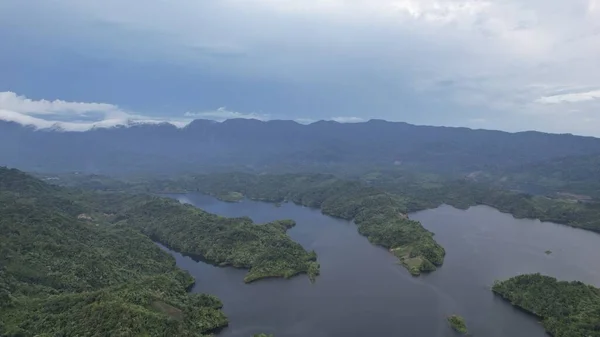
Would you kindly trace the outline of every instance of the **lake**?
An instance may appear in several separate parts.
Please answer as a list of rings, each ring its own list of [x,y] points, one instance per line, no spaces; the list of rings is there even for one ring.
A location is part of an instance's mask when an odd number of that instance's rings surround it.
[[[230,326],[219,333],[219,337],[250,337],[255,333],[271,333],[278,337],[345,337],[384,336],[435,337],[458,336],[448,326],[445,317],[454,313],[465,317],[472,336],[491,337],[548,337],[536,318],[514,308],[508,303],[493,295],[490,288],[494,281],[525,273],[539,272],[566,280],[577,280],[600,286],[600,235],[566,226],[526,219],[517,219],[486,206],[473,207],[465,211],[446,206],[411,214],[411,218],[417,220],[434,233],[437,241],[445,247],[447,253],[444,266],[430,274],[415,278],[408,273],[387,250],[370,244],[366,238],[358,234],[356,226],[350,222],[325,216],[320,211],[288,203],[276,208],[273,204],[245,200],[239,203],[226,203],[201,194],[169,195],[213,213],[229,217],[248,216],[258,223],[281,219],[294,219],[298,224],[287,233],[307,249],[317,251],[321,274],[313,284],[305,274],[288,280],[268,279],[249,284],[242,282],[246,271],[232,268],[220,268],[171,252],[180,267],[190,272],[198,281],[192,291],[216,295],[224,302],[224,311],[230,319]]]

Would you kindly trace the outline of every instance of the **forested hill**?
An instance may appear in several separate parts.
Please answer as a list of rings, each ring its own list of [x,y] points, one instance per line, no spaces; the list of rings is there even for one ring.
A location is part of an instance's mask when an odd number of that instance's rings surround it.
[[[79,171],[90,173],[169,173],[186,171],[213,170],[226,166],[254,170],[287,171],[316,169],[321,172],[328,169],[403,166],[447,173],[467,173],[513,167],[570,156],[600,154],[600,139],[595,138],[532,132],[511,133],[461,128],[422,126],[376,120],[363,123],[345,124],[324,121],[303,125],[290,121],[261,121],[236,119],[220,123],[198,119],[181,130],[170,124],[148,125],[136,125],[104,129],[100,128],[84,132],[68,132],[36,129],[0,121],[0,164],[38,172]]]
[[[58,188],[47,185],[18,171],[0,168],[0,300],[0,336],[25,336],[146,335],[157,336],[168,335],[197,336],[227,324],[227,319],[219,309],[221,305],[218,299],[207,295],[188,295],[187,290],[193,283],[192,277],[177,268],[173,258],[163,252],[147,237],[132,229],[112,226],[87,216],[78,216],[89,210],[84,202],[71,199],[71,195]]]
[[[600,154],[572,156],[551,159],[540,162],[524,164],[506,169],[491,171],[487,173],[473,175],[473,180],[489,183],[507,188],[523,190],[531,190],[535,193],[546,194],[560,194],[581,200],[592,198],[600,199]]]
[[[139,179],[127,182],[99,176],[87,177],[80,175],[69,175],[57,180],[58,183],[103,190],[116,190],[123,189],[140,192],[161,193],[197,191],[212,195],[220,199],[228,201],[246,197],[252,199],[277,203],[286,201],[290,201],[309,207],[319,208],[324,214],[354,221],[358,226],[358,231],[373,243],[387,248],[399,258],[401,263],[414,275],[434,270],[444,262],[445,250],[435,240],[432,233],[426,230],[419,222],[410,220],[405,214],[411,209],[411,198],[395,196],[357,181],[339,179],[332,175],[322,174],[314,174],[256,175],[244,173],[223,173],[217,174],[188,176],[163,180],[149,180]]]
[[[352,196],[348,190],[360,186],[359,181],[370,193],[381,194],[385,191],[394,196],[395,202],[402,213],[408,213],[435,208],[443,204],[447,204],[462,209],[478,205],[487,205],[519,218],[527,218],[558,223],[589,230],[600,232],[600,203],[596,200],[574,200],[572,196],[567,196],[555,193],[551,197],[544,195],[536,195],[509,190],[464,179],[449,179],[436,175],[411,172],[399,170],[391,171],[376,171],[342,179],[330,174],[279,174],[221,173],[174,176],[162,179],[150,178],[119,179],[98,175],[69,174],[51,175],[53,182],[61,185],[91,189],[113,191],[124,190],[159,193],[201,191],[225,200],[231,198],[230,191],[239,192],[251,198],[279,201],[296,195],[309,194],[322,190],[329,185],[336,189],[336,193],[350,195],[350,205],[360,199],[360,195]],[[313,208],[328,205],[315,197],[311,196],[298,202],[302,204],[310,201]]]
[[[169,199],[138,195],[88,192],[52,186],[19,171],[0,167],[0,336],[202,336],[227,324],[227,319],[221,311],[221,302],[213,296],[186,292],[195,282],[190,275],[176,267],[174,259],[152,242],[151,238],[165,243],[184,253],[201,257],[217,264],[249,268],[248,281],[274,276],[289,277],[301,273],[317,274],[316,254],[307,252],[284,233],[295,223],[288,221],[278,221],[263,225],[254,225],[250,219],[219,217]]]
[[[578,282],[571,282],[559,281],[554,278],[538,274],[517,276],[505,281],[494,283],[493,291],[515,305],[541,318],[545,328],[552,336],[563,337],[600,337],[600,289]]]

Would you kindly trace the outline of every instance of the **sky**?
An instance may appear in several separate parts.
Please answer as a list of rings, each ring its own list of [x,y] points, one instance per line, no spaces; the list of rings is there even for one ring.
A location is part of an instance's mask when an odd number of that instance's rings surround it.
[[[343,122],[362,122],[373,118],[429,125],[461,126],[512,131],[532,130],[600,136],[600,0],[195,0],[115,0],[93,1],[67,0],[1,0],[0,5],[0,119],[44,127],[59,125],[65,129],[81,131],[94,127],[137,122],[171,122],[181,127],[194,118],[221,120],[230,118],[289,119],[304,123],[325,119]]]

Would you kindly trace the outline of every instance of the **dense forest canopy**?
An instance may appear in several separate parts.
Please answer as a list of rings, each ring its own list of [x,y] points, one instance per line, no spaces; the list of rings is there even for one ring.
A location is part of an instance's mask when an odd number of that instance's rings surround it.
[[[54,183],[91,189],[116,191],[123,190],[130,190],[138,192],[169,192],[202,191],[223,199],[230,199],[231,191],[236,189],[238,185],[250,184],[251,190],[268,189],[264,193],[269,201],[277,201],[285,197],[290,190],[299,191],[304,187],[299,184],[294,185],[294,179],[308,179],[345,181],[372,187],[379,192],[384,191],[394,196],[395,201],[401,208],[403,214],[437,207],[446,204],[462,209],[478,205],[488,205],[519,218],[529,218],[558,223],[598,232],[600,231],[600,203],[595,200],[579,200],[567,195],[537,195],[504,189],[499,187],[466,179],[453,179],[434,174],[401,170],[376,170],[365,174],[357,173],[346,175],[342,178],[329,174],[311,174],[307,173],[289,174],[264,174],[258,175],[243,173],[195,174],[156,178],[117,179],[99,175],[88,176],[80,174],[44,175],[51,178]],[[265,181],[265,186],[255,186],[255,176]],[[273,184],[282,184],[283,189],[276,192]],[[262,199],[262,195],[248,195],[253,198]],[[270,182],[267,177],[274,177],[275,182]]]
[[[561,337],[600,337],[600,289],[578,282],[559,281],[554,278],[537,274],[531,275],[522,275],[494,284],[493,291],[513,304],[533,314],[542,318],[542,322],[545,328],[552,336]]]
[[[387,248],[397,256],[401,262],[414,275],[434,270],[443,263],[445,252],[442,246],[436,243],[431,232],[427,231],[419,222],[408,219],[406,214],[411,208],[406,198],[393,195],[355,180],[346,180],[325,174],[312,174],[258,175],[242,173],[225,173],[223,174],[195,175],[172,179],[159,180],[154,179],[125,182],[108,178],[96,177],[91,182],[78,176],[64,176],[59,182],[73,185],[106,190],[123,189],[139,192],[161,193],[193,191],[200,191],[228,201],[233,192],[251,199],[277,203],[289,201],[302,205],[321,209],[324,214],[348,220],[354,220],[360,233],[365,236],[373,243]]]
[[[126,227],[139,229],[143,233],[177,251],[221,266],[231,266],[250,269],[244,281],[251,282],[262,278],[275,277],[289,278],[301,273],[307,273],[312,280],[319,274],[319,266],[316,262],[316,252],[307,253],[301,245],[292,241],[285,232],[296,224],[289,219],[256,226],[250,218],[226,218],[205,212],[190,205],[183,205],[174,200],[154,198],[150,201],[134,207],[118,217]]]
[[[442,204],[447,204],[462,209],[477,205],[487,205],[520,218],[540,219],[542,221],[553,222],[590,230],[600,232],[600,202],[593,200],[579,200],[569,195],[538,195],[509,190],[483,183],[475,182],[469,179],[449,179],[436,175],[393,170],[381,170],[356,177],[372,186],[385,190],[404,199],[407,210],[411,212],[438,207]]]
[[[74,199],[75,193],[48,185],[18,171],[0,168],[0,315],[2,319],[0,336],[44,336],[67,335],[89,336],[98,334],[113,335],[166,335],[199,336],[227,324],[227,319],[219,309],[221,305],[218,299],[208,295],[191,295],[186,291],[194,282],[191,276],[176,267],[174,259],[162,251],[148,238],[137,231],[126,227],[111,225],[101,218],[84,218],[79,215],[94,213],[84,195]]]
[[[487,172],[481,172],[474,175],[474,180],[505,188],[517,189],[542,194],[560,194],[586,201],[591,198],[600,200],[600,154],[593,154],[555,158],[535,163],[523,164],[505,169],[498,169]]]
[[[315,275],[318,271],[315,253],[308,253],[284,234],[294,224],[290,221],[278,221],[263,225],[253,224],[248,218],[234,219],[220,217],[165,199],[148,196],[82,191],[49,185],[17,170],[0,168],[0,318],[0,336],[90,336],[95,335],[128,336],[137,335],[160,336],[201,336],[226,325],[228,320],[220,310],[222,304],[216,297],[203,294],[190,294],[186,291],[194,284],[193,278],[176,267],[174,259],[152,242],[151,238],[159,239],[185,253],[198,254],[216,263],[250,268],[249,280],[270,276],[288,277],[303,272]]]

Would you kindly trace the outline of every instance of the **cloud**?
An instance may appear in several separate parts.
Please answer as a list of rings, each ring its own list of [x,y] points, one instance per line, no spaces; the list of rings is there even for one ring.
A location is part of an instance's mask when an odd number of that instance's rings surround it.
[[[356,123],[363,122],[367,121],[364,118],[352,116],[340,116],[338,117],[331,117],[330,120],[341,123]]]
[[[33,126],[39,129],[53,129],[69,131],[85,131],[94,128],[104,128],[118,126],[129,126],[141,123],[149,123],[154,124],[167,122],[179,127],[187,125],[192,119],[158,118],[129,113],[112,104],[98,103],[71,102],[60,100],[49,101],[45,100],[34,100],[18,95],[13,92],[0,92],[0,120],[15,122],[20,124]]]
[[[298,118],[294,119],[294,121],[300,124],[310,124],[316,122],[317,120],[309,118]]]
[[[583,102],[598,99],[600,99],[600,90],[593,90],[591,91],[581,92],[562,94],[547,96],[539,98],[536,102],[544,104],[572,103]]]
[[[8,91],[9,92],[0,92],[0,120],[18,123],[22,125],[32,126],[38,129],[52,129],[62,131],[85,131],[96,128],[108,128],[118,126],[130,126],[140,124],[150,124],[169,123],[178,127],[184,127],[195,119],[208,119],[220,122],[230,119],[254,119],[262,121],[267,121],[272,119],[270,115],[257,113],[244,113],[228,110],[225,106],[212,111],[196,112],[186,112],[183,117],[152,117],[126,111],[113,104],[103,103],[72,102],[61,100],[48,101],[44,99],[36,100]],[[347,117],[341,116],[326,119],[342,123],[350,123],[365,122],[363,118],[351,116]],[[295,121],[302,124],[310,124],[318,120],[307,118],[296,118]]]
[[[413,18],[420,19],[431,22],[446,23],[459,20],[468,17],[473,17],[485,12],[486,9],[492,6],[492,2],[488,1],[480,1],[476,0],[460,1],[418,0],[400,0],[392,3],[393,7],[399,11],[407,14]]]
[[[221,107],[216,110],[212,111],[198,112],[186,112],[184,116],[189,117],[204,119],[208,119],[218,121],[223,121],[229,119],[254,119],[262,121],[270,120],[270,116],[266,114],[252,113],[243,113],[229,110],[225,107]]]
[[[201,111],[187,116],[220,120],[227,118],[281,119],[290,116],[305,120],[328,119],[332,116],[354,116],[363,120],[371,117],[422,124],[453,125],[459,121],[465,126],[477,119],[486,119],[486,127],[508,130],[535,129],[599,135],[586,121],[599,108],[595,94],[583,90],[600,87],[600,0],[594,0],[299,0],[141,1],[15,0],[0,1],[0,39],[10,46],[0,53],[0,89],[55,97],[82,95],[81,101],[112,101],[139,111],[168,105],[174,117],[180,111]],[[49,114],[57,114],[46,105],[53,103],[63,115],[92,119],[100,109],[106,118],[127,119],[118,106],[71,106],[68,114],[62,102],[39,102]],[[580,117],[566,116],[561,110],[562,102],[568,102]],[[257,111],[261,113],[210,110],[224,104],[235,106],[238,111]],[[63,56],[74,54],[81,58],[79,68]],[[28,116],[44,116],[30,112]]]
[[[59,114],[80,115],[84,115],[91,112],[101,112],[107,114],[125,114],[116,106],[111,104],[97,103],[69,102],[61,100],[47,101],[49,100],[32,100],[23,96],[20,96],[13,92],[0,92],[0,107],[4,109],[22,113],[37,115]]]
[[[230,119],[253,119],[263,121],[268,121],[274,119],[271,115],[267,114],[253,113],[245,113],[229,110],[225,107],[221,107],[213,111],[197,112],[186,112],[183,116],[198,119],[207,119],[221,122]],[[341,123],[352,123],[365,122],[365,118],[350,116],[341,116],[337,117],[326,118],[323,120],[329,120]],[[290,118],[300,124],[312,124],[320,119],[304,118]]]

